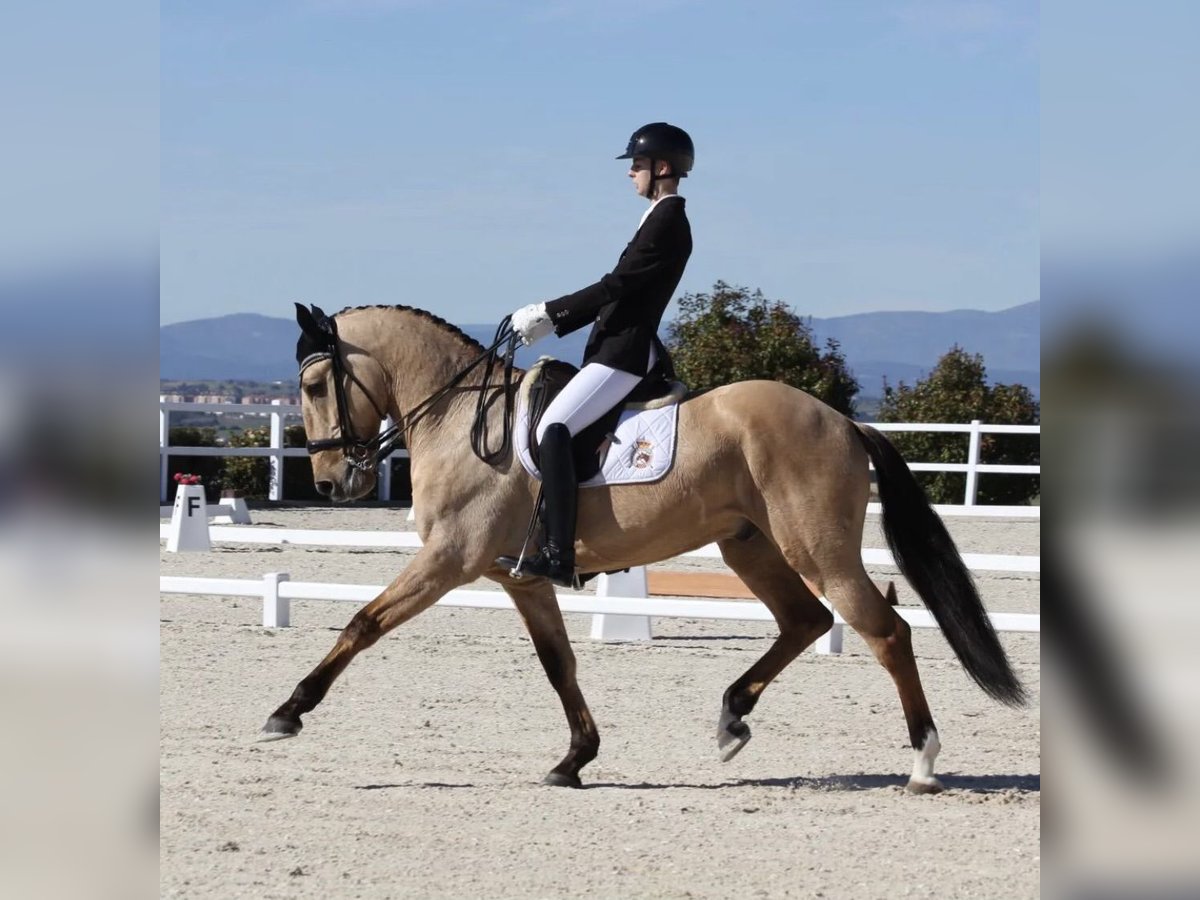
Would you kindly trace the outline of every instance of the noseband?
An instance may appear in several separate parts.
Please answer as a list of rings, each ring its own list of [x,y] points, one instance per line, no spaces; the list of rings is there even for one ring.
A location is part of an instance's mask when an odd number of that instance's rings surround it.
[[[518,337],[511,327],[510,317],[504,317],[497,329],[494,343],[443,386],[416,406],[398,422],[365,442],[354,435],[344,383],[348,378],[363,391],[382,422],[387,416],[360,380],[345,366],[339,350],[336,320],[332,317],[324,317],[318,322],[326,348],[310,354],[302,360],[299,370],[301,378],[307,366],[327,359],[332,363],[340,437],[306,441],[306,449],[310,455],[321,451],[340,448],[348,465],[363,471],[374,471],[404,437],[409,429],[443,397],[456,387],[480,362],[488,361],[471,432],[471,447],[479,458],[490,464],[503,456],[510,446],[513,398],[512,385],[512,368]],[[503,386],[505,403],[501,444],[495,451],[488,451],[487,394],[491,386],[494,364],[498,360],[504,363]],[[506,348],[502,355],[497,352],[506,343]]]

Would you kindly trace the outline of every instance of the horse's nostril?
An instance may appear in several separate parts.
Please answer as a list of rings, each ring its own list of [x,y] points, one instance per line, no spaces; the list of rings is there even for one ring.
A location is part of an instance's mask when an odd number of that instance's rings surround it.
[[[316,490],[323,496],[330,496],[333,489],[333,481],[322,480],[315,483]]]

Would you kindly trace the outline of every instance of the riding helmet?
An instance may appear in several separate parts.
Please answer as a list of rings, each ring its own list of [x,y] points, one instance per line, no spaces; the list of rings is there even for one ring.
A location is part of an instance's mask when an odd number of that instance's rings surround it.
[[[694,146],[692,140],[685,130],[664,122],[649,123],[634,132],[624,153],[616,158],[621,159],[631,159],[637,156],[647,157],[653,160],[662,160],[670,163],[675,177],[684,178],[692,168],[694,161]]]

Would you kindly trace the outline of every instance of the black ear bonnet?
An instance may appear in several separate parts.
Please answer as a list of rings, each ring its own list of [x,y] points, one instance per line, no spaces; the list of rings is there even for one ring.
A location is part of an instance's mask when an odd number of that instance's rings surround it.
[[[302,304],[296,303],[296,318],[301,330],[296,349],[296,361],[301,370],[308,363],[332,354],[335,350],[337,333],[334,320],[326,315],[319,307],[313,305],[306,309]]]

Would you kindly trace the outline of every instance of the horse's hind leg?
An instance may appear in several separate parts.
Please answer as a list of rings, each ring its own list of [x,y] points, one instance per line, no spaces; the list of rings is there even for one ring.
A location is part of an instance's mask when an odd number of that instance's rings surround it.
[[[940,741],[924,694],[911,644],[911,628],[871,582],[856,551],[852,560],[848,559],[832,574],[821,572],[817,583],[838,613],[865,640],[877,659],[891,675],[898,691],[915,754],[914,767],[907,787],[913,793],[935,793],[943,789],[940,781],[934,776],[933,765],[940,748]]]
[[[723,762],[732,759],[750,739],[750,729],[743,719],[754,707],[760,695],[776,676],[808,646],[832,627],[834,617],[816,597],[771,541],[760,532],[748,540],[727,539],[718,543],[725,561],[772,613],[780,628],[780,634],[765,654],[725,691],[717,733],[718,747]]]
[[[581,787],[579,771],[597,756],[600,741],[596,726],[576,681],[576,664],[553,588],[544,580],[530,584],[507,581],[502,583],[524,621],[549,680],[560,697],[571,732],[570,747],[565,757],[544,779],[544,783],[557,786]]]

